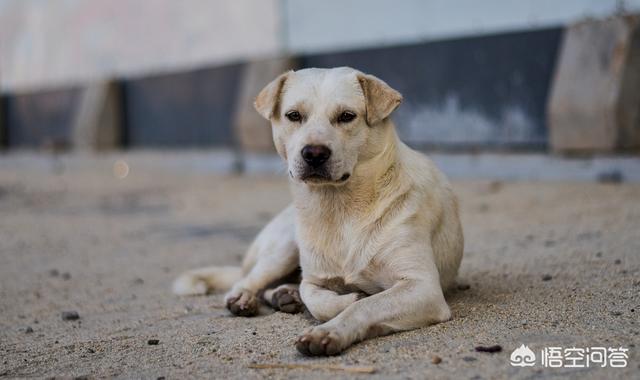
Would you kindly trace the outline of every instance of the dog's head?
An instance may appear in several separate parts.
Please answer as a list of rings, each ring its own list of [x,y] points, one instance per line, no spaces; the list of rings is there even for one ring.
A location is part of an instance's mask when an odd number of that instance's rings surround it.
[[[255,107],[260,114],[271,121],[275,146],[279,154],[287,162],[289,174],[293,180],[313,185],[339,185],[347,182],[359,161],[372,154],[378,141],[375,130],[383,123],[402,101],[402,96],[380,79],[349,68],[343,67],[331,69],[306,69],[282,74],[263,89],[256,98]]]

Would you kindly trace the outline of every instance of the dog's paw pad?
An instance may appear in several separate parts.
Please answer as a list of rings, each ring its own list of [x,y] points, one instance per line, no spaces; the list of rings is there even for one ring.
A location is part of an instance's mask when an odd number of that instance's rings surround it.
[[[226,306],[229,311],[235,315],[248,317],[256,315],[259,307],[258,300],[255,295],[251,292],[246,290],[242,290],[236,294],[228,295],[226,298]]]
[[[287,288],[282,288],[275,291],[272,296],[271,303],[275,309],[284,312],[293,314],[301,312],[304,310],[304,305],[300,297],[299,293],[297,289]]]
[[[304,334],[297,339],[296,346],[297,350],[301,353],[308,356],[327,356],[339,354],[342,350],[341,337],[334,332],[325,330],[324,329],[314,328],[309,332]]]

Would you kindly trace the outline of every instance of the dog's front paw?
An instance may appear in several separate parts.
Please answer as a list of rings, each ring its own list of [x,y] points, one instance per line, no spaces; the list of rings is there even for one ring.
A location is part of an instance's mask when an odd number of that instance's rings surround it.
[[[280,287],[275,290],[272,296],[271,303],[275,309],[284,312],[293,314],[298,313],[304,310],[304,305],[300,297],[299,292],[297,288],[289,287]]]
[[[247,317],[257,315],[259,306],[257,298],[253,292],[243,289],[230,292],[225,298],[226,308],[235,315]]]
[[[325,356],[338,354],[345,348],[344,345],[343,339],[336,331],[327,329],[320,326],[318,326],[311,329],[298,338],[296,345],[297,350],[301,353],[308,356]]]

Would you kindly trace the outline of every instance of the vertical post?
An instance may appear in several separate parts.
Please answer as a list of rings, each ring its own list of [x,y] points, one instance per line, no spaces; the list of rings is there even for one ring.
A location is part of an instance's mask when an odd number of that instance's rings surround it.
[[[292,58],[281,58],[247,63],[244,69],[236,103],[233,121],[234,130],[240,150],[244,152],[259,153],[268,153],[275,152],[273,145],[270,123],[259,115],[253,107],[253,102],[262,88],[279,75],[288,70],[296,68],[297,64]]]
[[[559,153],[576,152],[588,153],[601,152],[611,152],[627,149],[640,149],[640,15],[614,16],[605,20],[589,20],[572,25],[566,30],[563,40],[548,106],[548,123],[552,150]]]
[[[112,80],[92,83],[84,89],[73,126],[73,147],[78,150],[97,151],[116,149],[121,147],[123,135],[123,123],[122,90],[120,84]]]
[[[8,129],[6,111],[6,97],[0,94],[0,150],[8,149]]]

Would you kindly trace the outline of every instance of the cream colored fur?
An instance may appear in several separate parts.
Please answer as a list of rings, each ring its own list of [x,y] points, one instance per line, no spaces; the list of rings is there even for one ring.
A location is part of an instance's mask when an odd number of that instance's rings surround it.
[[[278,152],[287,163],[294,203],[274,219],[260,234],[250,249],[244,264],[243,276],[226,296],[230,309],[238,314],[252,308],[260,292],[266,289],[269,304],[274,291],[268,285],[294,271],[298,263],[303,270],[299,291],[302,300],[312,315],[323,323],[306,331],[297,342],[297,349],[307,355],[325,355],[336,354],[358,341],[374,336],[412,329],[447,320],[452,316],[442,291],[454,282],[463,252],[463,236],[458,214],[457,200],[446,178],[427,157],[412,150],[399,140],[389,116],[402,100],[401,95],[379,79],[349,68],[309,69],[286,73],[277,78],[258,95],[255,109],[272,122],[274,142]],[[218,270],[214,268],[189,272],[177,280],[174,289],[180,294],[201,293],[205,283],[209,291],[217,285]],[[300,152],[307,145],[324,145],[332,151],[323,178],[308,177],[309,169]],[[345,111],[354,113],[357,118],[347,123],[339,122],[337,116]],[[303,116],[299,122],[291,122],[286,115],[293,110]],[[295,285],[288,285],[287,291],[295,292]]]

